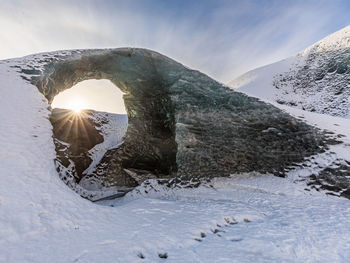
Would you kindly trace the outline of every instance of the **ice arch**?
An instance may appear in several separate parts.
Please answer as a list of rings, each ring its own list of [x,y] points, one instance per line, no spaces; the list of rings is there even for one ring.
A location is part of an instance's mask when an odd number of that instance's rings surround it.
[[[104,166],[100,175],[109,186],[135,186],[148,176],[163,177],[176,177],[181,182],[251,171],[269,172],[283,177],[285,169],[293,163],[302,161],[305,157],[324,150],[324,137],[319,131],[296,119],[269,104],[233,91],[198,71],[192,70],[158,53],[149,50],[124,48],[120,49],[74,51],[64,55],[57,53],[46,62],[39,77],[34,77],[32,81],[50,102],[55,95],[81,81],[88,79],[109,79],[125,93],[124,98],[129,120],[129,124],[124,143],[117,151],[109,153],[108,165]]]
[[[150,62],[145,63],[144,56],[132,56],[132,50],[118,50],[116,51],[92,51],[83,56],[75,57],[49,65],[46,70],[46,74],[38,80],[37,85],[50,101],[60,92],[84,80],[91,79],[107,79],[111,81],[125,93],[124,99],[129,121],[128,129],[124,139],[124,144],[114,154],[115,158],[110,159],[111,164],[102,175],[107,178],[108,184],[115,185],[135,184],[134,180],[129,177],[123,168],[148,171],[156,175],[169,175],[177,171],[176,159],[177,145],[175,141],[175,124],[174,109],[170,98],[169,83],[161,79]]]

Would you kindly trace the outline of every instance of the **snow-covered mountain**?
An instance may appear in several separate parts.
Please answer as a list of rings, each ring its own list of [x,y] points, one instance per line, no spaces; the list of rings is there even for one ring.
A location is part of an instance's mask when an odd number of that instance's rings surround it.
[[[283,60],[248,72],[230,82],[228,85],[236,90],[261,99],[271,103],[280,108],[285,110],[294,115],[303,117],[307,114],[312,117],[309,112],[315,113],[312,118],[319,119],[320,117],[326,120],[328,118],[328,125],[322,125],[324,129],[331,130],[332,125],[338,126],[337,122],[346,123],[350,123],[350,25],[330,35],[314,44],[305,50],[293,56]],[[350,197],[350,188],[344,186],[349,184],[350,170],[350,163],[349,156],[346,155],[325,165],[320,165],[318,172],[314,171],[308,179],[308,185],[314,188],[316,184],[320,186],[319,190],[324,189],[337,192],[342,188],[344,189],[342,196]],[[330,116],[340,117],[340,119],[332,119]],[[338,134],[341,141],[342,135]],[[319,122],[314,125],[320,126]],[[293,108],[300,109],[295,111]]]
[[[253,96],[309,111],[328,114],[334,116],[350,118],[350,25],[337,32],[323,39],[296,55],[276,63],[253,70],[231,81],[228,85],[233,88]]]

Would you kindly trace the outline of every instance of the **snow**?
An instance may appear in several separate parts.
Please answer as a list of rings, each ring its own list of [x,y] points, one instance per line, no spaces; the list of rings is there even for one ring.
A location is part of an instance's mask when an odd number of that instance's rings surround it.
[[[308,53],[315,52],[319,53],[327,51],[332,51],[341,49],[348,48],[350,47],[350,26],[348,26],[326,37],[307,48],[305,51],[301,52],[302,55],[307,55]]]
[[[104,139],[102,143],[98,144],[89,151],[92,162],[88,168],[84,172],[85,174],[89,174],[101,160],[106,152],[111,149],[119,147],[123,142],[123,138],[125,134],[127,129],[128,119],[127,115],[123,114],[115,114],[104,112],[96,112],[89,118],[95,119],[94,123],[98,123],[102,126],[99,128],[95,128],[99,129]]]
[[[0,61],[0,108],[0,179],[0,262],[190,262],[347,262],[350,258],[350,226],[347,221],[350,216],[349,200],[311,191],[304,191],[305,184],[294,177],[282,178],[254,173],[237,175],[227,178],[219,178],[208,184],[194,189],[169,189],[151,180],[119,199],[94,203],[82,198],[66,186],[59,178],[54,165],[55,151],[46,100],[33,85],[21,78],[14,65],[32,63],[36,59],[44,58],[45,54],[13,60]],[[295,115],[303,114],[304,118],[323,127],[330,128],[347,136],[343,139],[349,141],[349,123],[340,118],[305,113],[285,108]],[[347,154],[340,150],[335,154]]]
[[[289,58],[257,69],[248,72],[227,84],[232,88],[236,89],[249,95],[260,98],[264,98],[272,101],[275,100],[275,89],[273,86],[273,77],[280,72],[285,72],[291,69],[296,62],[298,57],[291,57]]]
[[[89,150],[90,157],[92,161],[88,168],[82,174],[88,175],[92,173],[96,170],[96,167],[100,162],[104,156],[107,151],[119,147],[123,142],[123,138],[126,132],[128,124],[128,118],[126,114],[118,114],[103,112],[99,112],[93,111],[90,116],[88,113],[85,117],[93,119],[93,122],[101,126],[95,128],[100,131],[100,132],[103,137],[103,142],[94,146],[93,148]],[[113,195],[120,195],[119,191],[114,189],[107,189],[101,186],[101,183],[94,177],[85,176],[80,180],[79,185],[74,185],[74,189],[80,194],[84,193],[84,196],[89,196],[89,200],[98,200],[98,199]],[[65,167],[61,166],[62,169],[66,169]],[[68,169],[72,169],[69,166]]]
[[[350,119],[350,86],[348,82],[349,74],[349,67],[348,63],[350,55],[350,25],[323,39],[301,52],[284,60],[253,70],[229,82],[228,85],[233,88],[252,96],[307,110]]]

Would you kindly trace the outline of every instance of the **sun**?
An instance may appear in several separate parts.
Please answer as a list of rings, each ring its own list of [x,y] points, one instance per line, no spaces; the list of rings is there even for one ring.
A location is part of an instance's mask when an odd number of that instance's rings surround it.
[[[80,99],[75,99],[71,101],[70,102],[68,108],[74,110],[75,113],[79,113],[82,111],[80,110],[86,109],[86,105],[85,101],[84,101]]]

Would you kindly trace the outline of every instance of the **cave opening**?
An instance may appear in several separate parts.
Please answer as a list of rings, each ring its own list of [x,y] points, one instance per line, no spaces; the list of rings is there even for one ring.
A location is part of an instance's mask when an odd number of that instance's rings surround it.
[[[77,83],[70,88],[63,91],[54,97],[51,105],[52,109],[50,120],[53,126],[53,134],[58,158],[65,167],[70,169],[72,173],[70,178],[62,178],[66,181],[70,179],[81,185],[84,189],[95,190],[101,187],[94,181],[89,180],[92,174],[97,172],[96,169],[107,152],[117,148],[121,146],[128,126],[128,119],[123,98],[124,93],[108,79],[89,79]]]

